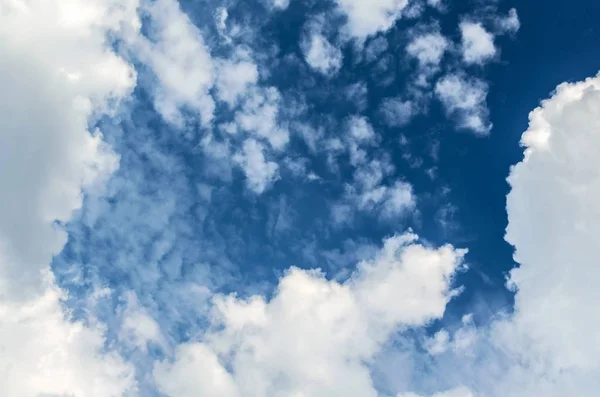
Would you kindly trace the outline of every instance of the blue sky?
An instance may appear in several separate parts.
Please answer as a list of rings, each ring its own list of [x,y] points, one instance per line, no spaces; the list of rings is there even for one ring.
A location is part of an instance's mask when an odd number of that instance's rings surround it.
[[[597,335],[597,258],[600,122],[599,34],[594,22],[600,5],[585,1],[536,3],[504,0],[330,0],[179,1],[175,0],[0,1],[2,70],[0,102],[0,180],[2,184],[0,218],[0,350],[0,377],[13,397],[347,396],[399,397],[592,396],[599,390],[600,341]]]

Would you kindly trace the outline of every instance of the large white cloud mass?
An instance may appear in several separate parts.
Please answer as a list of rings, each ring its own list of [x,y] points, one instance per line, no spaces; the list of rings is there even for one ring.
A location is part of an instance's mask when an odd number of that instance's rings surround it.
[[[3,395],[14,397],[61,396],[69,395],[103,397],[118,396],[135,390],[132,368],[115,353],[105,351],[103,331],[100,326],[71,322],[60,304],[63,294],[55,285],[49,270],[49,262],[63,247],[67,237],[58,224],[69,220],[73,211],[81,206],[82,189],[98,189],[106,178],[118,167],[119,159],[103,141],[100,131],[88,131],[88,120],[102,114],[112,114],[115,105],[130,93],[135,84],[135,74],[131,66],[113,52],[105,41],[105,33],[137,29],[136,4],[108,1],[41,1],[0,1],[0,155],[0,304],[0,382]]]
[[[505,239],[515,247],[515,260],[521,265],[510,272],[509,283],[516,291],[514,313],[500,318],[488,326],[478,329],[468,322],[453,333],[442,331],[428,342],[430,353],[435,356],[434,373],[446,383],[466,385],[475,396],[497,397],[506,396],[524,397],[539,396],[591,396],[596,394],[600,387],[600,337],[597,331],[600,320],[596,305],[600,295],[597,287],[600,282],[600,271],[597,266],[597,238],[599,234],[597,201],[600,196],[600,171],[597,164],[600,146],[600,75],[578,83],[566,83],[559,86],[551,97],[530,113],[530,126],[521,139],[526,151],[524,159],[512,168],[508,180],[512,189],[507,198],[508,225]]]
[[[160,390],[171,397],[195,396],[200,389],[202,396],[306,396],[323,397],[335,395],[356,396],[377,396],[367,365],[393,332],[406,327],[419,326],[443,314],[447,303],[454,293],[451,287],[451,279],[465,252],[449,246],[433,249],[416,243],[417,235],[408,233],[388,238],[376,259],[360,263],[356,272],[344,283],[329,280],[318,270],[305,271],[293,268],[280,281],[275,295],[269,301],[260,295],[241,300],[235,296],[215,296],[212,318],[214,330],[195,341],[179,346],[173,360],[161,362],[155,366],[154,375]],[[199,371],[208,375],[203,377],[193,376]]]
[[[522,265],[511,272],[510,281],[518,289],[511,331],[521,336],[520,343],[515,348],[530,371],[535,371],[539,377],[526,380],[520,395],[595,395],[600,387],[600,378],[594,374],[600,373],[600,335],[597,331],[600,321],[600,314],[595,303],[600,299],[600,270],[597,265],[597,239],[600,234],[598,199],[600,195],[600,171],[597,162],[600,157],[600,75],[582,82],[561,84],[552,96],[530,114],[530,126],[521,139],[526,148],[524,160],[512,169],[508,180],[512,188],[507,200],[508,224],[506,238],[515,248],[515,260]]]

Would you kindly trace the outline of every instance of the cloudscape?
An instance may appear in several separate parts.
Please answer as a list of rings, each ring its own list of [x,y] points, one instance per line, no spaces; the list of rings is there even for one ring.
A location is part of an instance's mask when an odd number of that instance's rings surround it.
[[[0,0],[0,396],[18,397],[600,397],[600,268],[598,264],[600,241],[600,34],[596,28],[600,5],[592,1],[431,0]]]

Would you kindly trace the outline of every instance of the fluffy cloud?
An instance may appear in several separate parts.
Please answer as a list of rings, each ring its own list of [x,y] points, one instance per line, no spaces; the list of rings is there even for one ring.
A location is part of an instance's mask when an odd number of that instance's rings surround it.
[[[62,292],[53,285],[53,280],[48,275],[45,291],[34,299],[16,302],[3,300],[0,304],[0,346],[2,353],[0,360],[0,377],[4,394],[10,396],[28,397],[49,396],[77,396],[107,397],[133,395],[136,391],[133,367],[125,362],[119,355],[104,348],[104,331],[100,325],[71,322],[61,307]]]
[[[0,212],[0,250],[3,264],[0,276],[21,283],[3,287],[9,295],[25,293],[40,280],[39,270],[50,262],[52,255],[61,249],[66,237],[53,222],[69,220],[72,211],[81,205],[81,186],[91,187],[96,180],[102,180],[118,166],[118,158],[102,141],[101,132],[88,131],[87,118],[97,111],[110,111],[107,101],[118,100],[130,92],[135,83],[135,74],[131,66],[105,48],[103,32],[110,27],[101,24],[118,24],[120,16],[102,18],[109,10],[109,5],[74,3],[56,8],[44,2],[34,2],[24,10],[9,7],[0,29],[2,58],[7,60],[0,65],[2,90],[0,97],[0,116],[2,120],[2,144],[0,148],[0,180],[3,187],[0,200],[4,203]],[[18,34],[22,26],[40,25]],[[89,48],[83,57],[79,52],[81,47]],[[40,22],[47,17],[52,17],[53,23]],[[35,247],[28,246],[32,238],[36,243]],[[91,29],[97,22],[99,27]]]
[[[335,394],[350,396],[377,396],[367,365],[393,332],[404,327],[417,326],[442,315],[446,304],[453,295],[450,285],[451,278],[465,252],[446,246],[436,249],[416,244],[417,235],[409,233],[388,238],[375,259],[360,263],[356,272],[344,283],[327,280],[319,270],[306,271],[293,268],[280,281],[275,295],[269,300],[257,295],[244,300],[233,296],[215,296],[212,320],[215,329],[200,341],[187,343],[179,347],[172,360],[157,363],[154,372],[158,387],[170,397],[194,395],[200,390],[207,396],[274,396],[293,395],[328,396]],[[200,370],[211,375],[204,377],[193,376]]]
[[[268,141],[271,147],[276,150],[283,150],[289,141],[289,133],[287,129],[282,127],[279,122],[279,105],[281,101],[281,96],[278,90],[274,87],[263,88],[255,87],[248,90],[246,98],[241,108],[235,115],[235,120],[239,128],[259,138]]]
[[[278,165],[274,162],[265,160],[265,147],[259,142],[250,138],[245,141],[243,145],[242,151],[234,156],[234,161],[238,163],[246,175],[248,188],[258,194],[264,192],[266,188],[279,178],[278,169]]]
[[[290,0],[271,0],[272,6],[276,9],[282,10],[287,9],[290,3]]]
[[[530,114],[530,125],[521,141],[526,148],[524,160],[513,168],[508,179],[512,189],[507,198],[508,224],[505,239],[515,246],[515,258],[522,266],[511,271],[510,280],[518,290],[515,306],[516,314],[509,332],[518,334],[525,351],[519,353],[528,365],[536,365],[537,376],[556,385],[546,395],[594,395],[600,381],[591,374],[600,372],[600,336],[594,331],[599,325],[595,303],[600,297],[596,286],[600,280],[600,272],[595,264],[597,255],[595,241],[599,232],[597,200],[600,195],[600,173],[596,162],[600,154],[600,138],[598,126],[600,122],[600,76],[577,83],[560,85],[552,97],[544,102]],[[524,386],[531,394],[536,390],[535,377]]]
[[[520,22],[517,11],[516,9],[512,8],[506,17],[500,17],[495,20],[496,28],[502,33],[513,33],[517,32],[520,28]]]
[[[437,96],[442,103],[448,115],[457,119],[458,128],[469,129],[477,134],[482,135],[488,134],[492,127],[488,119],[488,110],[486,104],[486,99],[488,91],[488,85],[484,81],[474,78],[467,78],[460,74],[449,74],[440,79],[436,84],[435,88],[435,92]]]
[[[468,64],[482,64],[491,59],[496,55],[497,51],[494,42],[494,36],[484,28],[482,24],[477,22],[464,21],[460,23],[460,27],[462,42],[462,52],[463,60]]]
[[[151,68],[158,84],[149,84],[154,94],[156,108],[166,120],[177,125],[181,125],[186,121],[181,111],[186,110],[201,117],[202,123],[208,123],[212,121],[215,106],[213,98],[208,92],[214,83],[214,67],[212,58],[205,44],[201,33],[198,29],[181,10],[178,3],[174,0],[159,0],[148,4],[144,4],[143,10],[150,18],[149,38],[138,36],[133,37],[130,44],[134,49],[135,55]]]
[[[336,0],[338,6],[348,19],[346,26],[348,32],[351,36],[363,41],[369,36],[381,31],[386,31],[392,26],[403,10],[408,4],[408,0],[376,0],[367,2],[360,0]]]
[[[246,92],[251,87],[256,84],[258,77],[258,70],[256,64],[251,60],[247,54],[242,53],[239,60],[220,60],[218,63],[218,71],[216,83],[219,99],[226,102],[232,107],[236,105],[240,99]]]
[[[353,202],[357,209],[374,214],[378,214],[382,219],[392,220],[404,215],[414,209],[416,204],[416,199],[413,193],[413,188],[409,183],[402,181],[397,181],[391,185],[382,182],[386,176],[391,175],[393,171],[393,167],[384,161],[376,160],[369,161],[369,163],[362,165],[355,171],[353,184],[348,184],[346,188],[346,200]]]
[[[366,117],[353,116],[348,119],[347,125],[348,133],[346,140],[346,144],[348,148],[351,164],[357,166],[365,162],[367,157],[367,148],[376,145],[378,138]]]
[[[342,65],[343,59],[341,50],[333,45],[319,32],[311,31],[304,39],[301,44],[302,50],[303,50],[306,62],[315,70],[327,76],[330,76],[338,72]]]
[[[423,33],[414,35],[405,50],[409,56],[417,60],[418,64],[418,75],[416,79],[416,85],[422,87],[428,87],[430,79],[433,75],[439,71],[441,63],[445,53],[449,49],[450,45],[449,41],[440,33],[439,29]]]
[[[135,391],[133,371],[115,352],[106,351],[102,326],[74,321],[62,308],[63,292],[57,288],[48,268],[52,257],[62,249],[67,237],[60,225],[68,221],[82,202],[82,190],[99,190],[108,176],[118,167],[119,159],[103,141],[101,131],[88,131],[95,117],[114,113],[120,101],[129,95],[135,84],[135,74],[132,67],[112,51],[106,35],[134,34],[139,26],[135,2],[91,1],[34,1],[25,2],[3,2],[0,29],[0,102],[1,136],[0,155],[0,199],[3,203],[0,212],[0,376],[4,393],[13,396],[65,395],[107,397]]]
[[[444,54],[449,46],[448,40],[439,32],[431,32],[424,34],[415,36],[408,45],[406,49],[408,54],[418,60],[421,67],[430,66],[438,66],[440,63]]]

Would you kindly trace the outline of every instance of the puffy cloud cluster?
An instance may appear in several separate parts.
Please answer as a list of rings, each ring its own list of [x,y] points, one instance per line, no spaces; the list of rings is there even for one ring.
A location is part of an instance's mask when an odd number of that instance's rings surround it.
[[[433,249],[416,243],[417,235],[408,233],[388,238],[377,256],[372,260],[361,262],[353,275],[343,283],[327,280],[319,270],[306,271],[293,268],[281,279],[274,296],[268,300],[261,296],[241,299],[235,296],[215,296],[212,320],[214,329],[202,338],[179,346],[173,358],[156,364],[154,374],[159,390],[171,397],[195,396],[200,390],[205,396],[270,396],[289,395],[326,396],[337,394],[352,396],[377,396],[367,365],[393,332],[407,327],[418,326],[442,315],[447,302],[454,295],[450,281],[466,252],[449,246]],[[195,376],[199,371],[210,376]]]
[[[227,24],[228,13],[226,9],[220,8],[217,14],[217,24],[228,51],[229,56],[215,56],[205,41],[205,33],[199,29],[181,9],[176,0],[160,0],[155,2],[145,2],[139,7],[148,25],[147,34],[128,34],[124,39],[132,56],[145,65],[150,73],[143,74],[143,86],[152,93],[156,109],[166,121],[183,130],[197,122],[205,129],[209,131],[204,137],[201,145],[207,156],[213,156],[230,167],[238,165],[248,177],[248,185],[255,193],[262,193],[276,177],[277,164],[273,163],[259,171],[257,160],[274,151],[281,151],[289,141],[288,132],[279,122],[280,92],[274,87],[262,87],[259,83],[259,71],[251,50],[242,44],[237,45],[235,37],[229,35]],[[214,139],[213,124],[215,113],[224,104],[234,111],[232,119],[220,125],[227,133],[222,139]],[[240,131],[248,136],[249,142],[242,139],[229,139]],[[287,4],[277,3],[275,8],[286,8]]]
[[[410,213],[416,206],[416,198],[411,184],[394,176],[396,170],[389,160],[388,156],[379,154],[376,150],[379,144],[380,138],[366,117],[352,116],[346,122],[347,133],[343,140],[332,138],[326,143],[330,151],[338,155],[347,152],[350,164],[353,168],[353,176],[351,182],[346,183],[344,194],[341,200],[332,206],[332,218],[336,224],[344,224],[351,221],[355,211],[359,211],[376,216],[383,220],[396,220]]]

